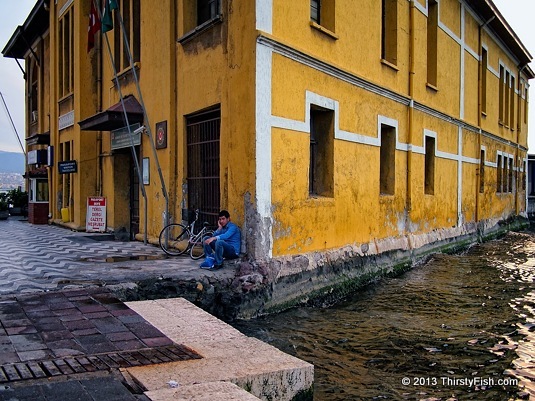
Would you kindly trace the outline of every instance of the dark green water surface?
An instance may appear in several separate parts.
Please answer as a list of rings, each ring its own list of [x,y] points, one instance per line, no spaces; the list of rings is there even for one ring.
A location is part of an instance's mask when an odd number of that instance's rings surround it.
[[[533,280],[535,269],[535,236],[531,233],[511,233],[504,238],[475,246],[460,255],[437,255],[428,262],[396,278],[384,279],[361,290],[351,298],[331,307],[321,308],[302,307],[271,316],[233,323],[235,328],[315,365],[315,400],[505,400],[526,399],[533,392],[530,377],[535,377],[535,297]]]

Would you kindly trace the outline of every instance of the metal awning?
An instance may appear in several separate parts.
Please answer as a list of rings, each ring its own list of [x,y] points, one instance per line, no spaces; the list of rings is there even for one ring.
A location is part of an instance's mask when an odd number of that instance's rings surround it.
[[[80,128],[83,131],[110,131],[127,126],[124,113],[122,102],[118,102],[106,110],[98,113],[79,122]],[[128,124],[142,123],[144,118],[143,110],[140,104],[133,95],[128,95],[123,100],[124,106],[128,119]]]
[[[2,52],[5,57],[19,59],[23,59],[25,55],[31,48],[32,44],[46,32],[49,28],[49,8],[48,6],[49,0],[38,0],[35,4],[29,15],[23,25],[18,26],[6,45]]]
[[[37,134],[35,134],[25,139],[27,145],[50,145],[50,131],[46,131],[48,132]]]

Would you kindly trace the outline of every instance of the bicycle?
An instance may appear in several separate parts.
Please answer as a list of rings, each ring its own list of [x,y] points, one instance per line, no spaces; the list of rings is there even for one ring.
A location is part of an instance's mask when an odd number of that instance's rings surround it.
[[[191,258],[195,260],[202,258],[204,255],[203,242],[203,238],[209,236],[213,236],[213,231],[209,229],[209,223],[204,222],[203,227],[196,234],[195,230],[195,226],[199,218],[200,209],[195,209],[195,219],[187,225],[185,225],[178,223],[172,223],[163,228],[159,236],[159,244],[162,250],[167,254],[171,256],[177,256],[189,252]]]

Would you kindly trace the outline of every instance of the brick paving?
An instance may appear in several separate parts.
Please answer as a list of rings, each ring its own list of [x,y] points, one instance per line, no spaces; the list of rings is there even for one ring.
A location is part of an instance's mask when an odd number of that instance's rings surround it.
[[[173,342],[104,288],[88,288],[84,289],[46,293],[40,293],[0,298],[0,383],[57,376],[63,374],[82,373],[124,367],[200,358],[195,352]]]
[[[199,358],[194,351],[174,343],[109,292],[105,285],[127,283],[150,278],[164,278],[194,280],[215,274],[198,268],[200,261],[194,261],[187,257],[167,258],[159,247],[139,242],[126,242],[114,241],[107,235],[71,231],[62,227],[31,225],[26,221],[11,218],[0,222],[0,400],[148,400],[145,396],[130,391],[118,369],[122,367],[135,366]],[[234,272],[222,270],[216,274],[232,276]]]

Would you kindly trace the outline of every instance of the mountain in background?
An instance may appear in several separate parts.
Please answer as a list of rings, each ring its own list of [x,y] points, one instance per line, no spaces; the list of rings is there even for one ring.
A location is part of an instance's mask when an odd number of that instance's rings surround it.
[[[10,152],[0,151],[0,173],[15,173],[24,174],[25,170],[25,157],[23,153]]]

